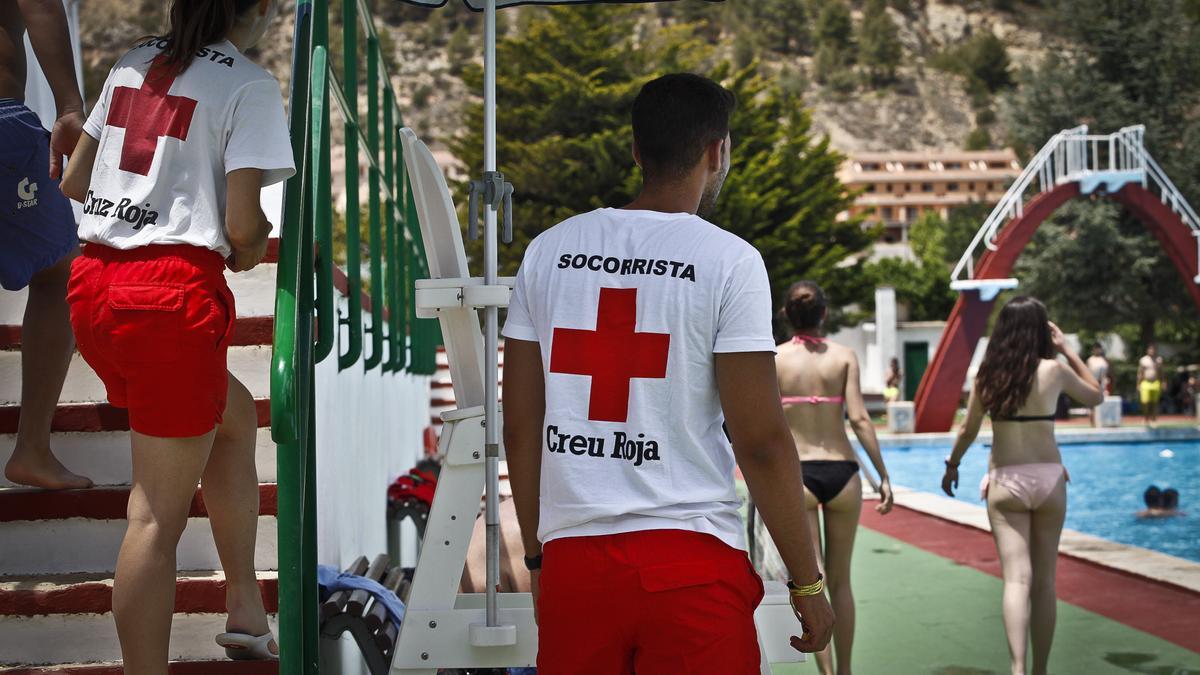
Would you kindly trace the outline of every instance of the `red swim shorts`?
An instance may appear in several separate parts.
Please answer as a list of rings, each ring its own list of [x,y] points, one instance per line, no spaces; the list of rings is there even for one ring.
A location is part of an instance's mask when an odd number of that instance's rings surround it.
[[[538,675],[615,675],[636,673],[640,675],[755,675],[760,672],[760,655],[753,615],[763,596],[763,585],[744,551],[736,550],[711,535],[679,530],[654,530],[612,535],[556,539],[546,544],[540,582]]]
[[[80,353],[105,384],[110,404],[128,409],[131,430],[155,437],[188,437],[206,434],[221,422],[227,394],[227,352],[235,317],[234,299],[223,277],[224,263],[219,253],[190,245],[152,245],[124,251],[89,242],[73,264],[68,290],[71,320]]]

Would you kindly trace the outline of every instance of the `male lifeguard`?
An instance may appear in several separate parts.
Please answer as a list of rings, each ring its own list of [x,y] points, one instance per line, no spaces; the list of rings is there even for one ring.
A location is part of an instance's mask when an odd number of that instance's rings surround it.
[[[539,616],[539,673],[604,674],[759,673],[759,652],[753,614],[763,594],[762,583],[749,562],[734,480],[735,458],[793,579],[793,603],[806,629],[792,644],[802,651],[818,651],[828,642],[834,617],[822,590],[804,510],[800,463],[782,413],[775,375],[770,288],[762,257],[750,244],[695,215],[712,209],[730,165],[729,119],[735,104],[731,92],[700,76],[665,75],[643,87],[633,106],[634,157],[643,170],[643,189],[635,201],[622,209],[605,208],[573,217],[544,232],[529,245],[517,279],[505,326],[504,431],[510,477]],[[726,421],[733,448],[721,427]]]
[[[14,483],[52,489],[90,487],[91,480],[68,471],[53,455],[49,446],[51,423],[74,348],[65,293],[71,264],[78,252],[75,218],[68,200],[59,189],[63,155],[72,153],[83,125],[82,101],[76,78],[69,30],[62,0],[7,0],[0,3],[0,287],[13,292],[29,287],[22,329],[22,387],[19,428],[13,452],[5,467],[5,476]],[[52,91],[57,111],[52,134],[47,134],[36,114],[25,106],[26,66],[23,39],[26,32]]]

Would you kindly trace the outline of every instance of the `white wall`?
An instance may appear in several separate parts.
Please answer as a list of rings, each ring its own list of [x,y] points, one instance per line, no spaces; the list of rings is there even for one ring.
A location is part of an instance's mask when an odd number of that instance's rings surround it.
[[[387,551],[386,490],[395,478],[411,469],[423,454],[423,432],[429,421],[430,389],[428,376],[382,373],[378,367],[366,374],[361,361],[339,374],[335,352],[317,365],[316,398],[318,562],[344,569],[362,554],[369,558]],[[354,641],[347,633],[338,645],[322,638],[321,673],[368,675]],[[416,559],[416,535],[411,529],[402,540],[402,565],[413,566]],[[339,295],[339,310],[346,312],[346,300]],[[370,318],[364,311],[364,321],[369,324]]]

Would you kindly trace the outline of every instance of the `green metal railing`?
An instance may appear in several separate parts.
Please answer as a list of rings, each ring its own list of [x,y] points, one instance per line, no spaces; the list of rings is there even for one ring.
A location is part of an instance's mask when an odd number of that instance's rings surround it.
[[[276,310],[271,379],[271,422],[273,439],[277,444],[280,672],[286,675],[318,673],[318,607],[316,573],[316,541],[315,438],[316,364],[336,355],[339,372],[353,368],[361,361],[364,373],[379,368],[382,373],[432,374],[436,369],[436,350],[441,338],[435,321],[416,319],[413,300],[415,280],[429,275],[398,134],[402,121],[367,0],[342,0],[342,70],[340,81],[330,62],[329,0],[298,0],[289,110],[292,144],[299,171],[287,184],[276,288]],[[331,119],[334,109],[340,114],[345,152],[345,263],[340,275],[335,271],[334,218],[331,189],[333,130]],[[362,247],[359,160],[365,156],[367,169],[367,247]],[[365,39],[366,124],[359,115],[359,30]],[[370,325],[364,325],[362,253],[367,255]],[[338,285],[344,286],[346,313],[340,317],[335,295]]]

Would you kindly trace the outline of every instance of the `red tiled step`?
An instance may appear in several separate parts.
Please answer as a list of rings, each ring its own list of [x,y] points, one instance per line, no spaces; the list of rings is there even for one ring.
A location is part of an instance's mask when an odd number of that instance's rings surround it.
[[[77,490],[52,491],[27,488],[12,488],[0,489],[0,522],[82,518],[102,520],[119,520],[125,518],[130,487],[106,487]],[[277,516],[277,496],[275,484],[260,484],[260,516]],[[202,490],[198,489],[192,500],[189,516],[195,518],[207,516]]]
[[[169,666],[169,675],[279,675],[278,661],[223,661],[198,661],[172,662]],[[0,675],[123,675],[123,668],[118,664],[79,664],[70,665],[6,668],[0,667]]]
[[[66,432],[129,431],[127,410],[104,403],[84,403],[78,404],[58,405],[52,423],[52,431]],[[20,405],[5,405],[0,407],[0,434],[16,434],[20,415]],[[255,399],[258,418],[258,426],[261,428],[270,426],[270,401],[266,399]]]
[[[280,238],[272,238],[268,240],[268,247],[264,259],[260,262],[269,264],[278,263],[280,250]]]
[[[109,613],[112,609],[112,578],[94,575],[60,575],[44,577],[10,577],[0,580],[0,615],[25,616],[60,614]],[[222,613],[226,612],[225,597],[225,579],[221,573],[186,573],[176,580],[176,595],[174,613]],[[259,576],[258,581],[267,613],[278,612],[278,582],[274,572]]]
[[[231,345],[237,346],[271,345],[273,339],[274,317],[241,317],[236,320]],[[21,326],[11,325],[0,325],[0,350],[18,349],[21,345]]]

